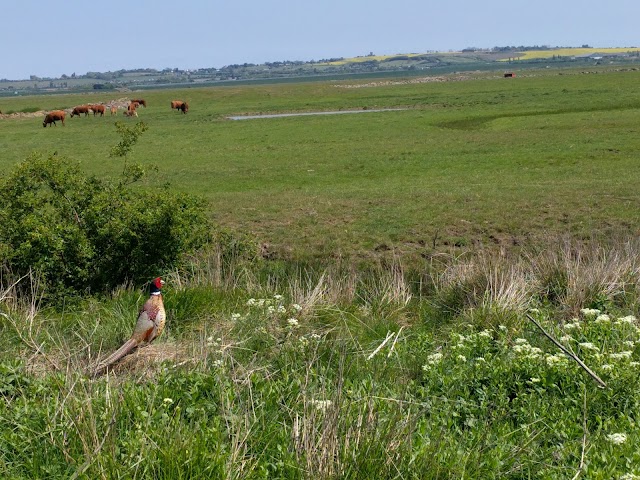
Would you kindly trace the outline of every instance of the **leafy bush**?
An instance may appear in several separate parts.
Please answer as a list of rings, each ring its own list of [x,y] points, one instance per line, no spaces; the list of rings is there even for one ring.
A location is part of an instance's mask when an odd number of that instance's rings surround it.
[[[123,283],[142,281],[178,264],[183,254],[190,252],[205,242],[210,230],[204,201],[193,196],[164,190],[160,193],[131,188],[131,184],[143,175],[141,168],[125,168],[122,181],[114,182],[84,175],[77,164],[54,154],[46,158],[39,154],[33,154],[0,181],[0,254],[4,269],[14,278],[36,271],[46,288],[48,301],[65,295],[107,290]]]

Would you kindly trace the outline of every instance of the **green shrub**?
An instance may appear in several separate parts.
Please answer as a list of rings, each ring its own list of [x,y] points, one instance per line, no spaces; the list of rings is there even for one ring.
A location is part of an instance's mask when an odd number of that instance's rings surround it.
[[[204,201],[193,196],[169,191],[155,192],[131,188],[131,184],[142,176],[138,169],[125,169],[123,181],[115,182],[86,176],[75,163],[54,154],[46,158],[39,154],[32,154],[28,159],[16,166],[10,174],[0,180],[0,254],[5,272],[14,278],[36,272],[46,288],[47,300],[93,291],[102,292],[126,282],[140,282],[178,264],[183,254],[193,251],[207,240],[210,229]]]

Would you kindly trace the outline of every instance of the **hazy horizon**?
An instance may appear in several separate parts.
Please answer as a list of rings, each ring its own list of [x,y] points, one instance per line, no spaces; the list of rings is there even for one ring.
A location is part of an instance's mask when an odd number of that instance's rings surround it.
[[[490,48],[509,45],[578,47],[585,44],[600,48],[638,46],[635,21],[640,11],[640,5],[630,0],[614,0],[599,8],[585,8],[583,2],[568,0],[563,3],[541,0],[534,5],[515,0],[494,0],[462,6],[450,2],[444,5],[415,0],[401,0],[391,3],[378,0],[326,0],[323,4],[275,0],[268,2],[245,0],[224,4],[199,0],[177,4],[166,0],[130,2],[118,0],[106,4],[45,4],[32,0],[10,3],[3,8],[4,18],[10,20],[3,25],[2,60],[0,67],[0,79],[25,80],[32,76],[56,78],[66,75],[145,68],[190,70],[202,68],[218,68],[232,64],[319,60],[325,58],[365,56],[371,52],[377,55],[456,51],[466,48]]]

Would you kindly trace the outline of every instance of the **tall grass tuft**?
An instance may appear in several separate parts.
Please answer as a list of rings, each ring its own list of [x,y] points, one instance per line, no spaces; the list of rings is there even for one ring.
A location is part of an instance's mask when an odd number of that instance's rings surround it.
[[[636,240],[626,240],[605,244],[580,244],[564,241],[558,249],[548,249],[536,254],[528,256],[532,275],[538,283],[539,294],[542,299],[556,305],[563,305],[569,314],[575,314],[583,307],[603,308],[607,306],[622,305],[637,293],[637,284],[640,272],[640,242]]]

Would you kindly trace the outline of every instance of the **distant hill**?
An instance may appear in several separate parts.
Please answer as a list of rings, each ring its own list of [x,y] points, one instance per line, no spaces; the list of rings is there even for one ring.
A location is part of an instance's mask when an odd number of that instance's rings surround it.
[[[44,78],[33,76],[28,80],[14,80],[0,79],[0,95],[61,93],[94,90],[111,90],[125,92],[132,89],[162,88],[188,85],[193,86],[243,82],[272,82],[327,78],[337,79],[358,76],[421,75],[450,73],[456,71],[527,68],[539,67],[541,62],[553,66],[592,64],[596,62],[635,63],[640,62],[640,48],[597,48],[586,46],[578,48],[506,46],[488,49],[468,48],[461,51],[413,53],[389,55],[368,55],[350,58],[337,58],[303,61],[282,61],[253,64],[248,63],[228,65],[220,68],[202,68],[193,70],[169,69],[159,70],[148,68],[102,72],[88,72],[83,75],[64,75],[59,78]]]

